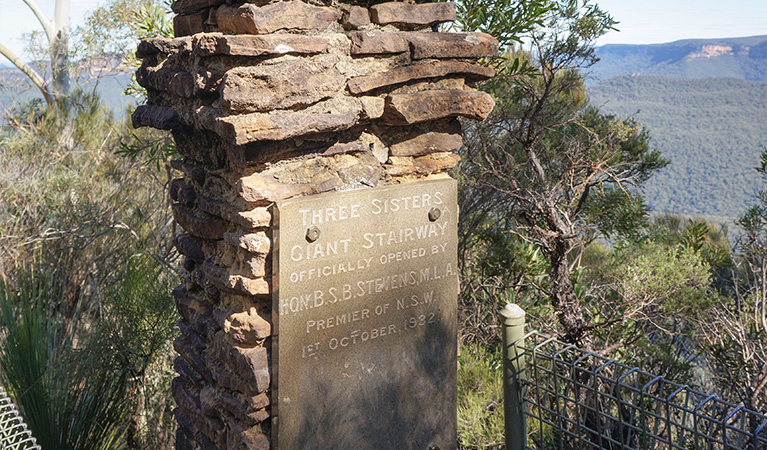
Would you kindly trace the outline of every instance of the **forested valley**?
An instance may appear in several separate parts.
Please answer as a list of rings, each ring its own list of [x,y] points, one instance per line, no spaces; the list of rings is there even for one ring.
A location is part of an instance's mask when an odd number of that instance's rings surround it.
[[[455,29],[488,32],[500,40],[504,54],[485,63],[495,68],[497,76],[480,87],[495,98],[495,109],[484,123],[465,121],[461,162],[452,175],[459,181],[460,343],[458,387],[459,449],[503,448],[499,312],[506,303],[518,303],[528,314],[528,327],[672,380],[711,392],[758,412],[767,413],[767,160],[761,119],[767,107],[767,93],[761,81],[622,76],[591,84],[588,77],[598,60],[594,41],[616,25],[614,18],[592,1],[556,0],[465,0],[459,3]],[[116,114],[92,88],[78,88],[76,75],[84,67],[111,67],[117,59],[135,67],[134,49],[139,38],[172,35],[167,4],[144,0],[113,0],[93,11],[84,28],[72,31],[66,52],[47,50],[62,43],[43,39],[40,61],[48,60],[43,83],[33,88],[47,94],[4,105],[0,157],[0,384],[12,395],[43,449],[172,448],[174,435],[172,384],[177,313],[171,294],[184,260],[177,252],[169,186],[178,175],[170,162],[178,158],[169,132],[132,128],[126,111]],[[704,214],[727,216],[739,226],[739,234],[700,217]],[[127,89],[141,102],[141,89],[133,84]],[[692,151],[670,154],[666,149],[683,147]],[[703,178],[687,177],[692,170],[704,171]],[[679,111],[697,110],[695,118]],[[723,197],[723,184],[733,196]]]

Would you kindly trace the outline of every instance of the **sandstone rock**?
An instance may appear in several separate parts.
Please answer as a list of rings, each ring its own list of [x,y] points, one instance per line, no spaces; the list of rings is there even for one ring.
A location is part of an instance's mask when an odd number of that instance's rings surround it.
[[[321,133],[334,132],[350,128],[357,123],[358,117],[356,113],[334,114],[322,114],[288,113],[270,114],[252,113],[240,115],[224,117],[217,119],[216,130],[219,135],[236,145],[242,145],[252,142],[270,140],[284,140],[304,135]]]
[[[194,77],[188,72],[181,70],[166,68],[156,70],[139,70],[136,74],[136,79],[140,85],[146,88],[155,89],[159,91],[165,91],[177,96],[188,98],[194,94]]]
[[[383,116],[385,107],[385,99],[380,97],[365,96],[367,97],[360,97],[360,101],[362,102],[363,111],[364,118],[371,120],[379,118]]]
[[[267,235],[263,232],[250,233],[240,230],[230,233],[225,233],[224,240],[232,245],[235,245],[248,251],[253,253],[265,255],[271,250],[271,241]]]
[[[272,329],[271,320],[271,314],[259,309],[254,305],[242,305],[238,308],[231,308],[224,311],[218,311],[216,314],[223,331],[231,337],[233,341],[240,345],[249,346],[254,346],[260,343],[265,339],[271,336]]]
[[[168,107],[149,105],[139,105],[131,116],[133,128],[139,128],[147,126],[159,129],[168,130],[182,126],[182,122],[178,113],[173,109]]]
[[[181,377],[177,377],[172,380],[171,389],[176,405],[187,411],[191,415],[195,415],[201,408],[199,396],[192,393],[185,379]]]
[[[251,295],[266,295],[271,293],[271,288],[270,284],[267,280],[262,278],[256,279],[249,278],[241,275],[230,273],[228,269],[216,265],[209,260],[205,260],[202,265],[202,269],[207,279],[215,286],[221,289],[225,289],[237,293],[241,293]]]
[[[190,236],[182,233],[178,235],[174,238],[174,244],[179,253],[198,262],[202,262],[205,256],[201,248],[194,241]]]
[[[182,335],[176,338],[173,343],[174,350],[184,359],[193,370],[207,380],[212,380],[213,378],[211,373],[204,362],[201,355],[204,345],[195,345],[191,343],[195,340],[182,333]],[[193,331],[189,330],[190,332],[194,333]]]
[[[488,34],[482,33],[407,33],[406,38],[410,44],[412,59],[441,58],[476,58],[497,56],[499,46],[497,40]]]
[[[470,90],[436,90],[418,92],[410,94],[394,94],[386,97],[386,109],[384,119],[391,125],[406,125],[450,117],[460,116],[483,121],[493,109],[494,102],[489,94],[482,92]]]
[[[150,38],[141,40],[137,46],[136,55],[137,59],[143,59],[149,56],[154,55],[159,53],[164,54],[175,54],[192,51],[192,41],[191,37],[183,37],[174,39],[168,38]]]
[[[283,30],[320,31],[324,30],[332,23],[338,20],[338,13],[329,8],[311,6],[301,1],[295,0],[276,2],[260,7],[250,4],[235,6],[224,5],[218,8],[216,15],[217,27],[222,31],[228,31],[238,34],[269,34]]]
[[[205,179],[205,170],[193,164],[187,163],[181,160],[171,160],[171,167],[177,170],[182,172],[193,181],[201,185]]]
[[[405,156],[420,156],[432,153],[443,152],[451,152],[460,148],[463,144],[460,124],[457,123],[457,129],[446,130],[442,131],[432,131],[424,133],[418,133],[409,137],[409,138],[392,144],[390,148],[392,156],[402,157]]]
[[[452,2],[446,2],[424,3],[417,4],[401,2],[387,2],[374,5],[370,8],[370,14],[373,22],[382,25],[390,24],[424,26],[429,26],[444,22],[452,21],[456,19],[456,4]]]
[[[326,52],[328,47],[328,40],[321,37],[317,37],[288,34],[280,34],[256,36],[252,35],[225,35],[203,34],[194,37],[193,46],[193,53],[200,56],[220,55],[239,56],[252,56],[294,54],[313,54]]]
[[[172,11],[177,14],[191,13],[222,4],[226,0],[175,0],[171,5]]]
[[[172,208],[174,219],[187,233],[205,239],[221,239],[228,228],[226,222],[219,219],[206,218],[195,215],[190,211],[178,204],[173,204]]]
[[[241,197],[249,202],[254,202],[267,201],[271,202],[278,201],[301,195],[305,195],[318,192],[316,187],[309,183],[296,184],[282,183],[278,182],[273,175],[269,174],[256,173],[250,176],[242,178],[241,183],[238,187],[238,192]],[[335,185],[340,187],[340,179]]]
[[[221,97],[225,106],[235,112],[263,112],[275,109],[282,109],[306,106],[330,97],[342,90],[346,80],[335,67],[339,57],[328,55],[321,55],[310,59],[296,59],[256,66],[234,68],[225,74],[221,89]]]
[[[390,163],[385,166],[387,173],[392,176],[402,176],[416,174],[424,175],[429,174],[436,173],[450,169],[456,166],[461,159],[457,154],[445,152],[446,153],[434,153],[416,158],[406,157],[394,157],[390,159]]]
[[[194,34],[205,32],[205,24],[208,15],[207,11],[198,13],[182,15],[178,15],[173,18],[173,24],[174,36],[177,37],[190,36]]]
[[[217,94],[224,74],[217,70],[201,67],[195,72],[194,79],[194,94],[198,96],[203,95]]]
[[[187,378],[192,383],[199,387],[205,386],[205,379],[201,375],[191,368],[184,358],[179,356],[174,359],[174,369],[179,375]]]
[[[241,377],[247,383],[255,389],[256,393],[265,392],[269,387],[270,381],[269,366],[269,362],[266,348],[260,347],[247,348],[235,345],[232,345],[230,341],[223,339],[223,336],[219,334],[220,338],[214,340],[212,351],[215,351],[216,357],[225,363],[231,371]]]
[[[459,61],[437,61],[421,64],[417,64],[399,67],[383,73],[379,73],[367,76],[355,77],[348,82],[349,91],[353,94],[358,94],[381,88],[408,82],[413,80],[440,77],[451,75],[458,75],[475,80],[485,80],[491,78],[495,72],[491,68]]]
[[[364,7],[353,5],[339,4],[339,6],[342,10],[341,25],[347,30],[355,30],[370,24],[370,20],[369,11]]]
[[[352,55],[380,54],[399,53],[405,52],[409,50],[408,41],[404,38],[404,33],[376,31],[354,31],[347,34],[351,42],[351,46],[350,51]]]
[[[254,229],[262,227],[267,227],[271,225],[272,216],[270,211],[265,207],[259,207],[251,210],[238,212],[237,215],[243,222],[247,224],[246,228],[250,229]]]

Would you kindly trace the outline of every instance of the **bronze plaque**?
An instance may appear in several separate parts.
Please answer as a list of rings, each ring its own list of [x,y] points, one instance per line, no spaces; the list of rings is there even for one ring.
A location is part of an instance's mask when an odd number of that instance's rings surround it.
[[[457,184],[452,178],[416,183],[318,195],[277,203],[275,210],[274,240],[275,244],[273,371],[273,437],[277,450],[414,449],[456,449],[457,254]]]

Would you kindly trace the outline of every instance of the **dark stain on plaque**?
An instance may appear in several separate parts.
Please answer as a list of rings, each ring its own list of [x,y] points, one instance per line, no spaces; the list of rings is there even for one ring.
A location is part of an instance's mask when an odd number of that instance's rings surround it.
[[[451,178],[400,185],[312,196],[278,203],[275,209],[275,291],[273,305],[275,314],[273,436],[276,449],[456,449],[457,253],[457,215],[456,184]]]

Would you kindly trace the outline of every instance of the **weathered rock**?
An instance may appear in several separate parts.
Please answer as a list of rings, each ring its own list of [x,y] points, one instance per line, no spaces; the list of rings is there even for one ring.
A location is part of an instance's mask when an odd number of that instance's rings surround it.
[[[187,378],[190,382],[199,387],[205,386],[205,379],[198,373],[193,369],[189,365],[183,357],[179,356],[174,359],[174,369],[179,375]]]
[[[194,241],[190,236],[182,233],[177,235],[174,239],[174,244],[179,253],[198,262],[202,262],[205,256],[201,248]]]
[[[173,204],[172,208],[174,219],[189,234],[205,239],[221,239],[228,228],[225,222],[219,219],[209,218],[199,216],[178,204]]]
[[[228,269],[216,265],[209,260],[205,260],[202,265],[202,270],[209,281],[216,287],[238,293],[250,295],[267,295],[271,293],[270,283],[264,278],[255,279],[236,274],[230,273]]]
[[[409,157],[392,157],[389,164],[385,166],[387,173],[392,176],[402,176],[416,174],[424,175],[441,172],[455,167],[460,161],[460,156],[454,153],[444,152],[446,153],[435,153],[415,158]]]
[[[497,56],[499,45],[497,40],[488,34],[482,33],[407,33],[406,37],[411,47],[412,59],[441,58],[477,58]]]
[[[228,31],[238,34],[269,34],[284,30],[319,31],[325,30],[332,23],[338,20],[339,16],[337,12],[329,8],[311,6],[301,1],[295,0],[277,2],[260,7],[250,4],[235,6],[224,5],[218,8],[216,15],[217,27],[222,31]]]
[[[220,55],[239,56],[252,56],[294,54],[313,54],[326,52],[328,48],[328,43],[327,39],[320,37],[286,34],[263,35],[259,36],[249,35],[223,35],[205,34],[194,37],[193,46],[193,52],[200,56]]]
[[[194,94],[198,96],[203,95],[217,94],[224,74],[217,70],[201,67],[195,72],[194,79]]]
[[[351,42],[350,51],[352,55],[382,54],[399,53],[406,52],[409,48],[408,43],[403,33],[376,31],[354,31],[347,34]]]
[[[459,123],[455,122],[451,122],[451,127],[437,131],[431,131],[407,135],[405,139],[391,144],[390,150],[392,156],[401,157],[413,157],[420,156],[432,153],[445,152],[451,152],[460,148],[463,142],[461,134],[461,127]]]
[[[146,70],[143,66],[137,73],[137,80],[140,85],[147,88],[166,91],[179,97],[190,98],[194,93],[194,78],[189,72],[168,68],[164,68],[157,70]]]
[[[349,91],[353,94],[359,94],[381,88],[409,82],[410,81],[430,78],[443,77],[449,75],[459,75],[474,80],[485,80],[491,78],[495,71],[491,68],[459,61],[436,61],[399,67],[383,73],[379,73],[367,76],[355,77],[348,82]]]
[[[173,24],[174,36],[179,37],[190,36],[195,34],[205,32],[205,24],[208,14],[206,10],[205,12],[193,13],[195,14],[178,15],[173,18]]]
[[[216,122],[216,130],[219,135],[236,145],[241,145],[258,141],[273,140],[278,141],[311,134],[334,132],[350,128],[358,122],[358,113],[332,114],[290,113],[270,114],[252,113],[219,118]]]
[[[404,25],[427,26],[435,25],[444,22],[452,21],[456,19],[456,4],[452,2],[421,3],[419,4],[400,2],[387,2],[374,5],[370,8],[370,15],[374,23],[383,25],[390,24]]]
[[[224,240],[232,245],[238,246],[252,253],[267,255],[271,248],[271,241],[265,232],[248,233],[239,229],[238,231],[230,233],[225,233]]]
[[[271,322],[271,314],[259,309],[254,305],[241,305],[237,308],[231,308],[224,311],[219,310],[216,314],[218,320],[224,332],[228,334],[232,340],[240,345],[249,346],[254,346],[263,342],[263,340],[271,336],[272,327]]]
[[[212,374],[208,369],[201,356],[205,346],[198,343],[199,337],[196,339],[192,336],[183,333],[173,341],[174,349],[187,363],[193,370],[207,380],[212,380]],[[195,331],[188,330],[192,333]],[[195,342],[199,345],[194,345]],[[195,332],[194,336],[197,336]]]
[[[171,5],[171,10],[177,14],[182,14],[195,12],[222,4],[226,0],[175,0]]]
[[[258,347],[248,348],[234,345],[219,334],[219,338],[214,340],[213,346],[211,350],[216,352],[216,357],[225,363],[231,371],[239,376],[253,387],[257,393],[265,392],[269,387],[270,380],[268,355],[265,347]]]
[[[179,115],[176,111],[169,107],[149,105],[142,105],[137,107],[131,116],[133,128],[138,128],[147,126],[159,129],[168,130],[182,126],[183,124]]]
[[[279,62],[274,64],[235,68],[227,72],[224,77],[221,89],[221,97],[224,103],[230,110],[238,112],[263,112],[275,109],[283,109],[310,105],[334,95],[343,89],[346,80],[335,67],[339,57],[329,55],[321,55],[310,59],[295,59]]]
[[[149,56],[157,54],[176,54],[186,52],[191,52],[192,48],[192,41],[191,37],[183,37],[174,39],[168,38],[152,38],[141,40],[137,47],[136,54],[137,59],[143,59]]]
[[[366,8],[360,6],[340,4],[342,10],[341,25],[347,30],[355,30],[371,24],[369,12]]]
[[[418,92],[410,94],[397,94],[387,96],[386,103],[385,120],[391,125],[407,125],[449,117],[461,116],[478,120],[484,120],[494,108],[494,102],[489,94],[482,92],[470,90],[436,90]]]

